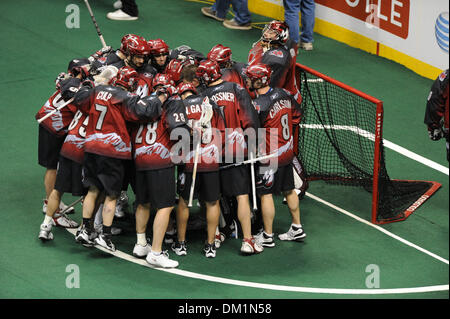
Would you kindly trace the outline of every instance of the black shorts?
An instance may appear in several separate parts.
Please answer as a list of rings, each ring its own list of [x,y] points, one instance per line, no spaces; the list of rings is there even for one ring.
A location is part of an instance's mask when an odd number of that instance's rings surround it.
[[[117,198],[121,193],[124,174],[123,160],[99,155],[91,153],[85,152],[83,167],[83,183],[85,187],[95,186],[101,191],[105,191],[105,195],[115,198]]]
[[[123,160],[124,168],[124,177],[122,185],[122,189],[123,191],[127,191],[128,189],[129,184],[135,194],[135,176],[136,172],[135,165],[133,160]]]
[[[175,206],[176,189],[175,174],[175,167],[173,166],[168,168],[153,170],[136,171],[136,200],[137,204],[145,204],[150,203],[152,209],[158,210],[163,208]]]
[[[84,187],[82,180],[82,165],[63,156],[60,156],[59,163],[58,161],[56,180],[54,188],[61,193],[70,193],[74,196],[84,196],[87,192],[87,188]]]
[[[224,196],[228,197],[249,194],[250,190],[251,183],[250,176],[249,165],[240,165],[220,170],[220,174],[221,192]]]
[[[42,166],[49,169],[56,169],[58,164],[60,152],[62,146],[66,136],[59,137],[51,133],[41,125],[39,125],[38,150],[38,163]]]
[[[209,202],[214,202],[220,199],[220,175],[218,171],[214,171],[212,172],[197,172],[194,191],[193,198],[197,198],[202,201]],[[186,201],[190,200],[189,199],[193,173],[191,172],[185,172],[178,175],[178,194]]]
[[[267,170],[263,175],[264,167],[256,168],[256,191],[259,196],[267,194],[280,194],[280,193],[292,190],[295,188],[294,183],[294,179],[292,163],[284,166],[278,167],[274,175],[271,171]]]

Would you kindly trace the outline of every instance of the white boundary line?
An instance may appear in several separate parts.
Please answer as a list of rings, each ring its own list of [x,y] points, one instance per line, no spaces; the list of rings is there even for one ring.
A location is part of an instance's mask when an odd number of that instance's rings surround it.
[[[405,244],[426,254],[448,265],[449,261],[433,253],[402,238],[388,231],[381,227],[363,219],[347,211],[328,202],[310,193],[306,192],[305,195],[336,210],[346,215],[375,229]]]
[[[349,289],[327,288],[301,287],[258,283],[231,279],[201,274],[179,269],[164,269],[151,267],[144,259],[139,259],[133,256],[118,250],[112,252],[96,244],[96,248],[120,258],[140,265],[169,273],[186,277],[204,280],[217,283],[234,285],[253,288],[293,292],[329,294],[362,295],[402,294],[432,292],[449,290],[449,285],[440,285],[419,287],[405,288],[377,289]],[[398,240],[443,262],[449,264],[448,260],[438,256],[391,233],[376,225],[370,223],[318,197],[307,192],[307,196],[334,209],[344,214],[379,230],[391,237]],[[69,232],[75,235],[77,229],[65,229]]]
[[[384,146],[390,149],[407,157],[449,176],[449,168],[428,159],[424,157],[406,149],[385,139],[383,139]],[[325,126],[318,124],[302,124],[299,126],[303,128],[316,129],[325,129],[345,130],[353,132],[372,141],[376,140],[374,134],[360,128],[354,126],[336,125],[325,125]]]

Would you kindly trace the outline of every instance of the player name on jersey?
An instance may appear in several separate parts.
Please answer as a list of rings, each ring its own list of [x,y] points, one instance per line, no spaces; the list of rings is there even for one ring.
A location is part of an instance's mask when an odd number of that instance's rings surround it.
[[[234,102],[235,100],[235,96],[233,93],[229,92],[219,92],[211,96],[211,99],[215,102],[217,103],[219,101],[225,101]]]
[[[203,111],[202,106],[199,104],[194,104],[186,106],[186,113],[189,117],[190,114],[201,114]]]
[[[100,91],[97,95],[96,99],[102,100],[104,101],[108,101],[112,96],[113,95],[109,92],[104,91]]]
[[[269,116],[273,119],[276,114],[281,110],[285,108],[287,108],[291,109],[292,106],[291,101],[287,100],[278,100],[280,101],[275,102],[269,114]]]

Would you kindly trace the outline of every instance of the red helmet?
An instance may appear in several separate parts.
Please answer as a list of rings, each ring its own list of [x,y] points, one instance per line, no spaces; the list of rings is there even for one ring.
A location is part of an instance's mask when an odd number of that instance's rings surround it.
[[[190,83],[180,83],[177,87],[178,94],[181,96],[184,93],[188,91],[190,91],[194,94],[196,95],[198,93],[195,87]]]
[[[161,39],[154,39],[147,42],[151,42],[151,53],[152,55],[167,54],[169,53],[169,48],[165,41]]]
[[[152,87],[154,88],[159,85],[166,86],[166,85],[170,85],[174,86],[175,84],[174,82],[168,74],[163,74],[159,73],[154,76],[152,83]]]
[[[112,84],[115,86],[120,85],[124,87],[129,91],[131,92],[135,91],[136,88],[138,83],[139,75],[134,69],[128,66],[121,67],[118,71],[117,75],[113,79]]]
[[[273,20],[265,26],[262,32],[262,36],[261,40],[265,42],[268,42],[272,44],[284,44],[287,42],[289,35],[289,29],[288,25],[284,22],[283,21]],[[270,31],[268,30],[276,32],[276,34],[274,38],[266,38],[265,35],[266,31]]]
[[[165,69],[164,73],[170,76],[172,80],[176,83],[180,80],[181,72],[183,68],[183,63],[180,61],[176,59],[172,59],[167,65]]]
[[[212,60],[218,62],[221,67],[227,63],[227,62],[231,62],[232,53],[230,48],[226,47],[221,44],[216,44],[210,51],[207,56],[208,60]]]
[[[253,82],[257,80],[261,80],[261,81],[264,86],[269,85],[271,75],[272,71],[270,67],[268,65],[261,63],[257,63],[247,67],[245,70],[245,75]]]
[[[207,84],[208,84],[217,80],[221,78],[221,74],[219,65],[217,62],[210,60],[203,60],[199,65],[196,71],[196,75],[199,79],[203,79],[203,81]]]
[[[128,51],[128,55],[135,55],[146,56],[150,54],[150,47],[148,43],[145,39],[140,37],[141,38],[130,40],[127,46]]]
[[[126,35],[122,37],[120,51],[125,54],[128,54],[128,47],[130,43],[138,40],[139,39],[143,39],[143,38],[137,35],[133,34],[126,34]]]

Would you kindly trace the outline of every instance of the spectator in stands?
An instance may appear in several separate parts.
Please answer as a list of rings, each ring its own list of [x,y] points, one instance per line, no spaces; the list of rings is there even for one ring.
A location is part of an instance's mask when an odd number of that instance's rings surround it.
[[[136,0],[116,0],[113,5],[115,9],[118,9],[116,11],[107,13],[107,19],[116,20],[129,21],[138,19],[138,7],[135,1]]]
[[[216,0],[214,4],[210,7],[203,7],[201,11],[205,16],[210,17],[219,21],[223,22],[224,26],[231,29],[246,30],[251,30],[251,17],[250,13],[248,9],[248,4],[247,0]],[[231,3],[233,11],[234,17],[230,20],[225,20],[227,12],[230,6]]]
[[[314,0],[283,0],[283,4],[285,11],[285,21],[289,27],[289,33],[291,40],[298,44],[300,48],[304,50],[309,51],[313,50],[313,32],[315,20],[315,4]],[[301,21],[302,29],[301,36],[299,36],[299,12],[301,12]]]

